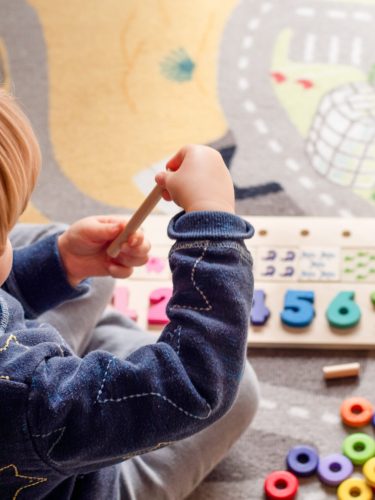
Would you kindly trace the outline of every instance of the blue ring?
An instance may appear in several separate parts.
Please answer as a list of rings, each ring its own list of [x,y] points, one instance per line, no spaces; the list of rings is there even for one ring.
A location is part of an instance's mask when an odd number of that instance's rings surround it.
[[[305,477],[310,476],[314,474],[318,466],[319,460],[319,456],[317,451],[315,448],[305,445],[301,446],[296,446],[291,449],[287,455],[286,462],[288,469],[296,475],[301,477]]]

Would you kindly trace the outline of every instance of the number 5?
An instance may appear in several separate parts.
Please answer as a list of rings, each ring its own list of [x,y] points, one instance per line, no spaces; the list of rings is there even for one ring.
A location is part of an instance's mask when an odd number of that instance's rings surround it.
[[[314,292],[310,291],[294,290],[288,290],[285,296],[284,303],[284,309],[280,314],[282,323],[290,327],[299,328],[308,326],[313,320],[315,313],[313,304],[314,302]]]

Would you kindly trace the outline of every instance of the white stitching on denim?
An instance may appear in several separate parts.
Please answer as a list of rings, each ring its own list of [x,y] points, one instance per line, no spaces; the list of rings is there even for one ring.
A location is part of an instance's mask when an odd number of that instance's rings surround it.
[[[109,402],[114,402],[116,403],[124,401],[128,399],[132,399],[137,398],[149,396],[156,396],[161,398],[189,417],[201,420],[208,419],[212,412],[211,406],[206,402],[205,403],[209,410],[208,414],[205,416],[198,416],[191,413],[187,411],[180,407],[170,399],[160,393],[150,392],[148,393],[142,393],[130,395],[118,398],[107,398],[98,402],[103,404]]]
[[[45,438],[50,436],[55,433],[60,432],[60,433],[56,439],[50,447],[47,453],[47,455],[50,459],[50,455],[55,446],[56,446],[61,439],[66,429],[65,425],[64,427],[59,428],[48,433],[44,434],[34,434],[31,436],[38,438]]]
[[[177,350],[176,352],[178,356],[180,353],[180,346],[181,330],[182,329],[181,326],[179,326],[174,330],[174,334],[178,333],[176,334],[178,335],[177,342]]]
[[[205,241],[205,245],[202,251],[201,256],[197,258],[193,266],[190,277],[194,287],[199,293],[203,298],[206,304],[206,307],[197,307],[185,305],[174,304],[170,309],[176,309],[180,308],[201,311],[208,311],[212,310],[212,306],[205,295],[202,290],[198,287],[194,278],[196,268],[199,262],[202,261],[209,245],[209,241]]]
[[[65,427],[58,429],[59,430],[61,430],[61,432],[60,434],[54,442],[49,449],[47,453],[47,455],[50,459],[50,455],[52,451],[58,443],[61,440],[64,433],[66,429],[66,427]],[[58,431],[56,429],[55,433],[56,432]]]
[[[0,328],[0,333],[5,333],[9,320],[9,309],[7,304],[5,300],[1,297],[0,298],[1,313]]]
[[[104,376],[102,382],[101,386],[97,394],[97,397],[95,402],[99,402],[100,394],[101,396],[102,392],[106,379],[109,369],[110,366],[113,361],[114,361],[115,357],[116,356],[113,356],[108,363]]]
[[[251,255],[248,249],[240,244],[236,242],[229,242],[224,241],[218,242],[214,241],[210,241],[210,248],[227,248],[235,250],[239,253],[241,257],[251,264],[253,263],[252,260]],[[171,256],[175,251],[193,248],[202,248],[202,244],[207,243],[204,241],[195,241],[197,242],[189,243],[185,242],[175,243],[172,247],[169,253]]]
[[[49,436],[66,428],[64,427],[62,427],[45,434],[34,434],[32,435],[33,437],[44,438]]]

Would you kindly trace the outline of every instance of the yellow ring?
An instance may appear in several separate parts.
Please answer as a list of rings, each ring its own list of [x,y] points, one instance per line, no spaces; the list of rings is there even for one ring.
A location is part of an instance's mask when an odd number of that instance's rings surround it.
[[[370,486],[375,487],[375,457],[369,459],[364,465],[362,470],[367,482]]]
[[[339,500],[372,500],[372,490],[363,479],[357,478],[349,478],[340,484],[337,491],[337,496]]]

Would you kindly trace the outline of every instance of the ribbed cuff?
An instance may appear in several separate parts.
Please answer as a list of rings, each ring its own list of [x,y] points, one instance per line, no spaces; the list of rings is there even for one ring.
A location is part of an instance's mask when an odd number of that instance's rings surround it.
[[[77,287],[73,288],[68,281],[67,276],[60,257],[57,241],[58,234],[54,234],[27,246],[14,250],[13,271],[11,275],[8,279],[10,288],[12,287],[12,281],[15,280],[13,286],[17,287],[18,291],[27,305],[30,313],[34,315],[38,315],[64,301],[78,297],[88,290],[89,286],[86,280],[80,283]]]
[[[173,239],[183,240],[192,239],[228,239],[235,240],[251,238],[254,234],[254,230],[253,226],[243,219],[236,215],[227,212],[207,211],[186,212],[181,212],[174,216],[171,220],[168,226],[168,236]]]

